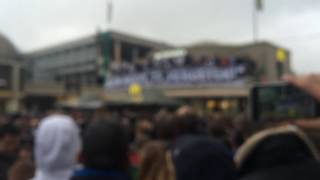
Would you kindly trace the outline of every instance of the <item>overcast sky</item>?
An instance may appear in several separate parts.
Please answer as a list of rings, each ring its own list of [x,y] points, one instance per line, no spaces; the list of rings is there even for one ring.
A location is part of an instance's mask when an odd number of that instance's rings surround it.
[[[114,11],[112,25],[113,29],[175,44],[182,45],[202,41],[215,41],[223,43],[243,43],[252,41],[252,13],[254,0],[128,0],[113,0]],[[25,52],[77,38],[96,32],[97,28],[106,28],[106,0],[0,0],[0,31],[12,40],[21,51]],[[292,51],[293,69],[299,73],[320,72],[320,49],[320,0],[265,0],[264,11],[259,15],[260,39],[269,40],[287,48]]]

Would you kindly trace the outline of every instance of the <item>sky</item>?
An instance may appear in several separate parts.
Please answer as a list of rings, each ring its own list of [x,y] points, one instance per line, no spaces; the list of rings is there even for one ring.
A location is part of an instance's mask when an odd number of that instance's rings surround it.
[[[183,45],[205,41],[234,44],[253,42],[252,23],[254,0],[135,0],[112,0],[113,6],[113,16],[111,25],[107,23],[107,0],[0,0],[0,32],[5,35],[23,52],[27,52],[49,46],[95,33],[99,29],[111,28],[120,31],[177,45]],[[264,0],[264,9],[259,14],[259,40],[267,40],[291,50],[292,67],[295,72],[301,74],[320,72],[319,50],[320,44],[320,0]]]

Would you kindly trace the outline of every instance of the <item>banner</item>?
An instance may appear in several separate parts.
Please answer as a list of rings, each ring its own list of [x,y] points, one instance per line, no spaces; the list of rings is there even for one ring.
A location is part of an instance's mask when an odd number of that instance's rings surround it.
[[[253,76],[255,72],[255,65],[253,61],[249,60],[224,59],[217,63],[210,63],[194,65],[189,65],[185,64],[181,66],[174,66],[170,63],[166,65],[162,65],[158,67],[152,66],[148,66],[145,68],[141,67],[136,71],[135,71],[128,67],[126,70],[120,70],[112,73],[105,85],[105,89],[121,89],[128,88],[131,84],[136,83],[140,84],[143,87],[148,87],[167,86],[172,87],[176,86],[201,85],[227,84],[232,85],[244,85],[246,82],[248,76]]]

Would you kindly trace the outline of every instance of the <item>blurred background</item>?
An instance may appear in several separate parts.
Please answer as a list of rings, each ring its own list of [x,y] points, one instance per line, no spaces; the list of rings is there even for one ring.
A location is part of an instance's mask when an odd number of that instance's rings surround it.
[[[188,104],[195,108],[199,113],[216,112],[240,113],[246,111],[249,86],[255,82],[264,82],[277,81],[285,74],[301,74],[318,72],[317,46],[320,41],[320,27],[317,22],[319,15],[320,2],[313,0],[300,1],[296,0],[250,0],[234,1],[204,0],[197,2],[190,0],[106,0],[76,0],[55,1],[43,0],[22,1],[14,0],[2,0],[0,8],[0,112],[14,113],[21,112],[44,112],[55,107],[93,111],[109,109],[124,110],[132,109],[157,110],[163,107],[173,109],[182,104]]]

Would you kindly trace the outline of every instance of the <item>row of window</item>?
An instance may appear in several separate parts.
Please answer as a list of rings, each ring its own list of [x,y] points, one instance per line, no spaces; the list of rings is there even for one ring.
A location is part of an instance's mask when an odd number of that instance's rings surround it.
[[[58,54],[55,56],[51,56],[41,57],[41,59],[36,59],[33,61],[36,69],[41,69],[56,68],[64,66],[72,65],[85,62],[94,60],[95,59],[97,55],[97,51],[94,45],[92,47],[85,49],[75,50],[68,53],[64,53]]]
[[[87,73],[82,73],[69,75],[61,76],[56,76],[55,79],[56,82],[60,82],[68,84],[83,85],[92,85],[96,84],[97,80],[97,76],[95,72],[85,72]]]

